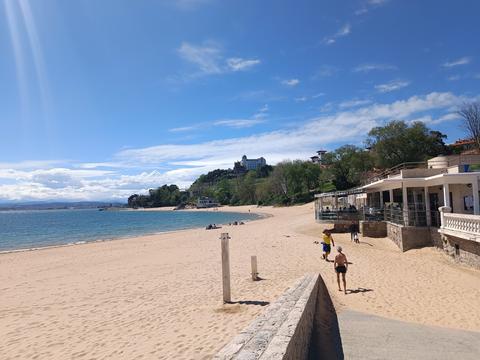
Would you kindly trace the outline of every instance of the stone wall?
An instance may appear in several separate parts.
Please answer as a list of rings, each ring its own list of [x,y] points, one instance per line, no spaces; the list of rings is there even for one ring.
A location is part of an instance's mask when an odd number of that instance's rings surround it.
[[[444,249],[447,254],[452,257],[455,261],[480,269],[480,243],[475,241],[463,239],[448,235],[442,235],[443,239],[445,239],[444,245]],[[457,244],[458,250],[456,247]]]
[[[411,249],[432,245],[431,232],[430,227],[413,227],[400,225],[390,222],[386,222],[387,237],[390,239],[404,252]]]
[[[360,228],[360,232],[363,236],[375,238],[379,238],[386,237],[387,235],[387,227],[386,222],[382,221],[360,221],[359,228]]]
[[[444,248],[444,242],[441,234],[439,233],[438,228],[432,227],[430,229],[430,236],[432,243],[433,246],[439,249],[443,250]]]
[[[262,314],[219,352],[213,359],[278,359],[301,360],[308,358],[310,342],[317,302],[319,274],[309,274],[298,281],[290,288]]]

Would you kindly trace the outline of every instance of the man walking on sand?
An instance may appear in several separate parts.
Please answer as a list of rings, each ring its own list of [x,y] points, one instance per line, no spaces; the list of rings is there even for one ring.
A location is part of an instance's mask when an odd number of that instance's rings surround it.
[[[344,289],[344,293],[346,294],[347,293],[346,284],[346,274],[348,267],[348,262],[346,256],[342,251],[342,247],[338,245],[337,249],[338,253],[335,258],[334,263],[334,269],[337,275],[337,280],[339,291],[342,291],[340,283],[340,274],[342,274],[342,278]]]
[[[323,242],[322,240],[323,250],[324,254],[322,255],[323,259],[325,259],[328,263],[328,255],[330,254],[331,250],[331,246],[335,246],[333,238],[331,235],[331,231],[327,229],[326,228],[323,232]]]

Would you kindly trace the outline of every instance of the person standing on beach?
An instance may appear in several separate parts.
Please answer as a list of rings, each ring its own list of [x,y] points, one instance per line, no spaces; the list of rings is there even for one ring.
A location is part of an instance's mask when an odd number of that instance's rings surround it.
[[[355,221],[352,221],[349,227],[349,229],[351,237],[351,241],[357,242],[358,241],[355,241],[356,236],[358,239],[358,226]]]
[[[344,288],[344,293],[346,294],[347,293],[346,284],[346,274],[348,267],[348,262],[346,256],[342,251],[342,247],[338,245],[337,252],[338,250],[338,255],[336,255],[334,262],[334,269],[336,273],[337,277],[337,280],[339,291],[342,291],[340,283],[340,274],[342,274],[342,280]]]
[[[331,231],[327,229],[326,228],[323,232],[323,242],[322,240],[323,250],[324,254],[322,255],[323,259],[325,259],[328,263],[328,255],[330,254],[331,250],[331,246],[335,246],[333,238],[331,235]]]

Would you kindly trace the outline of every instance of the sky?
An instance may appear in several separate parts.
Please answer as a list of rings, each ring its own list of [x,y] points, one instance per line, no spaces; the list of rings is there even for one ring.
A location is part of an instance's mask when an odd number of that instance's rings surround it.
[[[393,120],[424,121],[429,128],[446,133],[449,143],[467,136],[456,111],[461,104],[479,99],[480,71],[480,28],[478,21],[480,2],[473,0],[261,0],[0,0],[0,202],[21,201],[125,200],[132,193],[144,193],[150,188],[173,183],[184,189],[201,174],[217,168],[229,168],[245,154],[250,158],[263,157],[272,165],[284,160],[307,159],[321,149],[332,150],[344,144],[363,146],[369,130]]]

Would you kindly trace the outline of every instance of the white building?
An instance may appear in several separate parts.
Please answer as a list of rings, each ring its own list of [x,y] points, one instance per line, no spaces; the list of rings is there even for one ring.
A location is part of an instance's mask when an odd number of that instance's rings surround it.
[[[262,157],[255,159],[248,159],[245,154],[244,156],[243,154],[241,161],[241,165],[247,170],[256,170],[266,165],[266,160]]]
[[[480,268],[480,155],[452,155],[435,157],[422,164],[402,164],[372,179],[359,188],[346,191],[316,195],[316,217],[318,221],[348,226],[352,221],[360,221],[360,227],[364,236],[379,237],[389,236],[403,251],[418,247],[432,245],[442,248],[456,259]],[[355,211],[349,211],[350,204],[355,206]],[[360,209],[359,199],[363,201],[363,208]]]
[[[217,201],[208,197],[199,197],[197,201],[197,208],[205,208],[218,207],[219,205]]]
[[[324,157],[327,152],[326,150],[319,150],[318,152],[317,150],[317,155],[313,156],[310,158],[313,163],[318,164],[323,164],[324,160]]]

